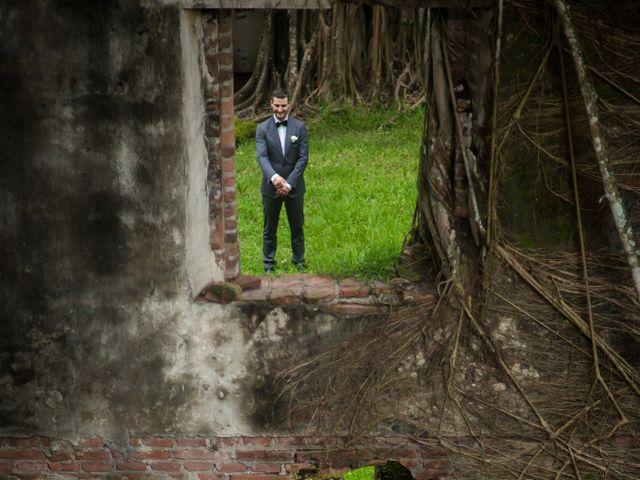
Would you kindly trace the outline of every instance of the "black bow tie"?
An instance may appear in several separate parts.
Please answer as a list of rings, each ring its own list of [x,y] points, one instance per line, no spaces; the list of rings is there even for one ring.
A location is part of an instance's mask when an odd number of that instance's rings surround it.
[[[285,120],[281,122],[277,122],[276,120],[276,127],[284,126],[285,128],[287,125],[287,120]]]

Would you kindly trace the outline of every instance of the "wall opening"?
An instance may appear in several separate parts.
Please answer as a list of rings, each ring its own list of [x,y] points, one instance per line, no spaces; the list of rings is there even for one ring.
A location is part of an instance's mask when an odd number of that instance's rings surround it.
[[[235,81],[242,82],[250,72],[245,70],[252,57],[251,50],[242,43],[237,52],[233,40],[233,15],[239,16],[241,23],[254,18],[252,30],[259,30],[260,18],[265,16],[259,10],[248,11],[246,17],[243,11],[204,10],[199,12],[201,16],[202,36],[201,40],[203,77],[204,133],[206,152],[206,180],[208,209],[209,243],[218,268],[217,275],[211,278],[215,283],[234,282],[242,284],[242,294],[229,296],[214,288],[202,292],[204,298],[213,301],[236,299],[249,302],[292,303],[307,303],[321,306],[341,315],[357,315],[379,312],[381,308],[405,302],[428,302],[434,299],[433,287],[395,279],[397,283],[389,285],[379,281],[348,278],[341,280],[329,277],[289,275],[279,278],[262,279],[256,283],[237,278],[247,273],[240,265],[240,253],[238,215],[238,196],[247,193],[238,191],[233,96]],[[259,218],[246,220],[262,223],[259,189],[260,171],[255,161],[255,149],[249,153],[255,180],[253,191],[259,193],[252,205]],[[411,171],[410,190],[414,191],[419,143],[416,139],[413,158],[417,160],[407,168]],[[246,246],[261,256],[261,239],[257,240]],[[240,57],[245,63],[237,72],[234,67],[234,57]],[[321,148],[322,141],[320,135],[312,140],[317,149]],[[317,228],[314,234],[308,227],[306,235],[322,235],[322,228]],[[283,247],[286,241],[280,243],[278,255],[282,259],[285,254]],[[402,243],[399,239],[395,253],[400,255]],[[286,218],[282,218],[280,230],[285,232]],[[412,210],[414,206],[412,202],[404,208]],[[411,226],[408,222],[403,233]],[[320,184],[321,179],[311,181]],[[240,31],[236,36],[244,36]],[[407,217],[410,223],[410,212]]]

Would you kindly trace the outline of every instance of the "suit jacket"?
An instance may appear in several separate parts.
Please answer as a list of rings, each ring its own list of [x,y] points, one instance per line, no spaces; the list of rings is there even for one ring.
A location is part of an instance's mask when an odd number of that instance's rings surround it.
[[[256,132],[256,149],[257,159],[263,173],[262,178],[261,191],[262,195],[274,198],[278,197],[276,190],[271,182],[271,178],[276,173],[283,177],[292,188],[288,195],[294,197],[301,195],[305,192],[304,171],[308,162],[308,144],[306,128],[303,122],[293,117],[288,117],[285,140],[285,152],[283,153],[273,114],[266,120],[258,125]],[[293,142],[292,137],[297,137]]]

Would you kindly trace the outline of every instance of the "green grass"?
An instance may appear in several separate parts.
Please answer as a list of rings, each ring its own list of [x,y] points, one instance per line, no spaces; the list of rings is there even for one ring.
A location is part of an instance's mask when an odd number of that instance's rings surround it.
[[[305,231],[306,259],[310,272],[344,277],[353,275],[363,278],[387,278],[391,275],[405,235],[409,231],[416,198],[416,181],[423,116],[423,109],[401,112],[376,108],[330,106],[311,118],[306,118],[310,152],[309,163],[305,172]],[[242,275],[262,274],[261,244],[262,212],[260,189],[261,172],[255,157],[255,141],[244,141],[238,146],[236,154],[238,205],[238,218]],[[291,254],[288,224],[283,206],[278,233],[277,273],[295,273],[290,261]]]

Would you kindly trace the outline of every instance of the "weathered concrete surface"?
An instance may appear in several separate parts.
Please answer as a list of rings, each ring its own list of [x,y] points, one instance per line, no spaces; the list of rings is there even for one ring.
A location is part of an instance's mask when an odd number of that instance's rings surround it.
[[[199,14],[149,1],[68,2],[52,0],[26,2],[16,0],[0,3],[0,244],[0,434],[40,434],[73,439],[99,434],[106,439],[125,441],[129,435],[187,434],[244,434],[281,428],[282,417],[273,383],[275,372],[300,355],[317,351],[366,326],[356,320],[343,320],[311,309],[199,304],[192,299],[207,282],[223,279],[208,250],[203,115]]]
[[[0,425],[12,429],[55,431],[67,434],[84,429],[160,429],[179,425],[180,406],[195,388],[166,378],[177,351],[175,325],[202,317],[202,312],[189,309],[185,254],[185,169],[180,11],[131,1],[101,2],[12,2],[0,5],[0,95],[3,113],[0,117],[2,163],[0,167],[1,228],[0,327]]]

